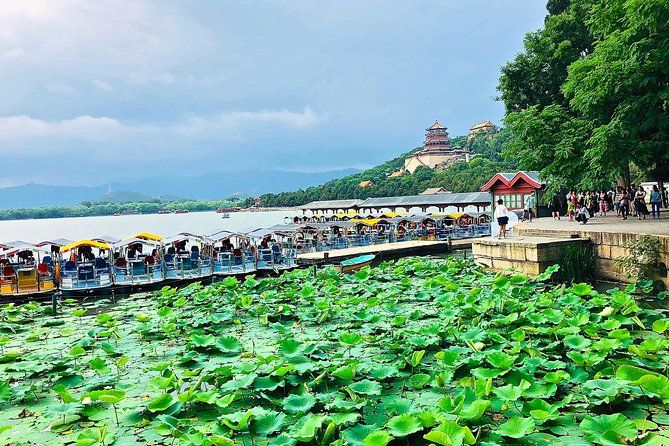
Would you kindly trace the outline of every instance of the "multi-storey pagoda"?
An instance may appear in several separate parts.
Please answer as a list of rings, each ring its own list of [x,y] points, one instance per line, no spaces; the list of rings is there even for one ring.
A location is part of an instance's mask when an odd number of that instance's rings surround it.
[[[426,130],[426,134],[424,142],[424,146],[422,150],[406,158],[404,170],[413,173],[418,167],[423,166],[433,169],[438,166],[445,167],[457,161],[469,161],[469,154],[468,150],[461,148],[451,148],[451,141],[446,127],[436,121],[433,125]]]

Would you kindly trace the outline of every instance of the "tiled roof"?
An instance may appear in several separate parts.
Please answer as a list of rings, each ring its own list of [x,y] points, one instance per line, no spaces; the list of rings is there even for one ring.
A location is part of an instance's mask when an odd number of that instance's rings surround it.
[[[314,201],[301,206],[300,205],[300,209],[310,210],[311,209],[347,209],[355,207],[364,201],[363,200],[355,199],[349,199],[347,200],[338,200],[318,201]]]
[[[362,208],[371,208],[405,206],[430,206],[471,205],[488,205],[491,201],[491,194],[487,192],[474,192],[472,193],[447,193],[428,195],[420,195],[392,197],[370,198],[367,199],[358,206]]]

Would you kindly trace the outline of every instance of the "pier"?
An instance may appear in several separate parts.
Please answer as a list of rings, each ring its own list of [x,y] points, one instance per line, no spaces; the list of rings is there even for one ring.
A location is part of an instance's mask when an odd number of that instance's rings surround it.
[[[628,277],[617,260],[630,255],[630,251],[625,247],[646,237],[658,250],[658,255],[654,262],[658,272],[656,279],[663,281],[668,287],[667,266],[669,262],[669,219],[666,212],[663,218],[655,220],[649,219],[640,221],[631,217],[626,221],[614,216],[591,218],[585,226],[566,219],[555,221],[551,218],[540,218],[530,222],[519,223],[513,228],[514,236],[505,240],[491,239],[475,239],[472,243],[472,251],[475,261],[496,270],[506,270],[511,269],[532,274],[539,274],[552,264],[558,263],[560,251],[564,246],[585,243],[591,246],[595,262],[595,275],[602,279],[629,283],[636,279]]]
[[[425,240],[416,240],[375,245],[363,246],[320,252],[314,252],[298,254],[297,259],[297,265],[305,265],[337,263],[343,260],[361,255],[370,254],[376,254],[381,260],[387,260],[410,256],[433,255],[447,254],[450,251],[456,249],[467,249],[471,247],[471,239],[462,239],[460,240],[447,241]]]

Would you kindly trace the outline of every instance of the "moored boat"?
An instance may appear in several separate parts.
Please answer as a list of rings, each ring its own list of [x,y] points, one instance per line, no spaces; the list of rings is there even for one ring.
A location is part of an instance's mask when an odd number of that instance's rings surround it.
[[[18,299],[25,298],[36,298],[50,294],[56,289],[53,270],[49,268],[50,256],[39,247],[25,242],[11,242],[3,244],[4,248],[0,252],[0,298]]]
[[[340,264],[334,267],[344,274],[356,272],[365,266],[371,265],[374,260],[376,256],[373,254],[366,254],[342,261]]]
[[[212,268],[211,257],[203,249],[206,243],[205,237],[195,234],[184,232],[175,235],[163,240],[163,244],[164,254],[163,259],[165,275],[165,279],[194,279],[207,277],[212,275]]]
[[[219,276],[237,275],[249,273],[257,270],[255,250],[249,237],[245,235],[223,230],[207,236],[207,252],[211,255],[213,271],[214,275]]]
[[[64,257],[56,274],[60,289],[65,294],[87,293],[111,288],[113,283],[111,268],[109,263],[110,257],[110,244],[98,238],[97,240],[91,239],[80,240],[61,247],[60,251]],[[94,249],[98,249],[98,254],[94,255]]]
[[[163,254],[161,241],[162,237],[147,233],[139,233],[130,238],[112,244],[113,271],[113,282],[116,287],[141,287],[155,284],[165,281],[165,276],[162,261]]]

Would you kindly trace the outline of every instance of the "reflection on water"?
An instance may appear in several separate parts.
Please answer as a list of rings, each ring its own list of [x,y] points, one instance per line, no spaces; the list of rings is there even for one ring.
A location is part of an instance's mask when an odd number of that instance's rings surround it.
[[[139,232],[149,232],[167,236],[181,232],[189,232],[197,234],[210,234],[220,230],[241,231],[245,232],[261,227],[266,227],[285,222],[283,217],[296,215],[297,211],[273,211],[271,212],[247,212],[231,213],[229,218],[223,219],[221,214],[213,212],[193,212],[185,214],[153,214],[49,219],[0,221],[0,242],[18,240],[36,242],[60,237],[73,240],[85,239],[104,235],[120,238],[124,238]]]

